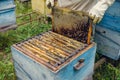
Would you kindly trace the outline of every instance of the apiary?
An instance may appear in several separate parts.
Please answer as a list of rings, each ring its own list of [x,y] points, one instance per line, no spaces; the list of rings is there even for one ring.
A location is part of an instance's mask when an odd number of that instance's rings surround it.
[[[47,31],[49,32],[46,32],[36,36],[29,39],[13,45],[11,49],[12,49],[12,52],[13,58],[16,74],[18,80],[92,80],[93,71],[94,65],[95,55],[96,49],[96,45],[94,42],[90,44],[89,45],[72,39],[59,34],[51,31]]]
[[[10,25],[12,25],[16,23],[15,10],[14,0],[0,0],[0,29],[4,27],[6,27]]]

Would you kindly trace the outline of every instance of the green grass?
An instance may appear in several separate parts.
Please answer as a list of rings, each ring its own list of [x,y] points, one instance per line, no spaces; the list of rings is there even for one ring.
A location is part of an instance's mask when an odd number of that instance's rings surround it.
[[[3,52],[0,51],[0,80],[15,80],[14,68],[12,58],[12,56],[10,52],[11,52],[10,50],[10,46],[14,44],[23,40],[25,40],[31,37],[46,31],[50,29],[51,29],[51,24],[47,24],[41,23],[37,21],[34,22],[23,26],[18,27],[16,30],[11,30],[5,33],[0,33],[0,50],[3,50],[1,51]],[[110,60],[107,61],[110,63],[105,63],[98,68],[95,72],[94,76],[94,80],[120,80],[120,61],[118,62]],[[31,4],[30,1],[27,5],[27,3],[24,4],[20,3],[16,0],[16,15],[19,16],[17,15],[22,15],[26,13],[28,13],[32,11],[30,4]],[[28,20],[29,16],[28,18],[27,16],[22,18],[17,19],[17,23],[19,23],[25,20],[25,21]],[[96,55],[96,61],[99,60],[101,55]]]
[[[41,24],[36,22],[36,24],[34,21],[34,24],[28,24],[20,27],[15,30],[11,30],[6,33],[0,35],[0,40],[1,44],[0,42],[0,47],[3,51],[5,53],[1,53],[0,56],[0,80],[12,80],[16,79],[14,77],[14,72],[12,60],[11,58],[12,58],[10,51],[10,46],[16,43],[27,39],[31,37],[41,33],[49,30],[50,28],[51,30],[51,26],[48,24]]]
[[[28,24],[24,26],[20,27],[15,30],[11,30],[6,33],[0,35],[0,43],[1,41],[0,45],[1,43],[0,47],[3,51],[5,53],[1,53],[0,56],[0,80],[14,80],[14,75],[13,64],[11,59],[10,46],[16,43],[27,39],[31,37],[41,33],[49,30],[50,28],[51,30],[51,26],[48,24],[41,24],[36,22],[36,24],[34,21],[34,24]]]
[[[94,76],[94,80],[120,80],[120,63],[118,63],[117,67],[114,67],[114,65],[110,63],[106,62],[108,63],[104,63],[104,64],[99,67],[101,68],[98,68],[95,72]]]
[[[0,53],[0,80],[15,80],[15,77],[13,64],[11,58],[12,57],[11,54],[7,54],[7,55],[4,53]]]

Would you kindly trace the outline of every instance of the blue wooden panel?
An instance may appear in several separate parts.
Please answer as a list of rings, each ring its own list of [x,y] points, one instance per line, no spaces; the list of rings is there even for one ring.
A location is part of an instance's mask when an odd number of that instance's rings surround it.
[[[26,55],[19,51],[13,47],[12,48],[12,52],[14,63],[15,68],[17,77],[18,77],[18,80],[87,80],[89,76],[90,77],[91,77],[93,73],[94,63],[96,50],[96,46],[95,44],[93,45],[81,55],[79,56],[75,59],[64,66],[63,66],[61,70],[55,73],[50,70],[46,67],[44,65],[40,64]],[[83,58],[85,59],[85,63],[83,64],[85,64],[81,69],[77,71],[73,68],[74,66],[78,61],[78,60],[82,59]]]
[[[14,6],[14,0],[0,0],[0,10],[6,9],[12,6],[13,4]]]
[[[60,71],[57,75],[55,79],[56,80],[82,80],[88,75],[93,73],[94,62],[96,50],[96,47],[95,46],[93,47],[89,50],[87,51],[72,62]],[[81,58],[85,59],[85,64],[84,62],[85,66],[78,71],[74,70],[74,68],[73,68],[76,63],[81,59],[83,59]],[[90,68],[92,69],[89,69]]]
[[[8,26],[16,23],[15,10],[14,0],[0,0],[0,27]]]
[[[8,26],[16,23],[15,9],[13,8],[10,9],[2,11],[0,11],[0,27]]]
[[[97,44],[97,52],[102,54],[115,60],[118,60],[120,57],[120,45],[119,45],[113,41],[111,40],[113,39],[107,38],[107,37],[103,35],[98,32],[96,32],[95,37],[95,41]],[[114,34],[111,34],[112,37]],[[114,37],[113,38],[114,40]]]
[[[110,40],[116,44],[120,46],[120,32],[118,32],[105,28],[104,28],[100,26],[96,26],[96,32]]]
[[[41,64],[40,64],[34,60],[29,57],[25,55],[21,52],[14,48],[12,48],[12,52],[14,63],[16,74],[19,79],[17,80],[54,80],[54,78],[55,74],[51,72],[48,68]]]
[[[101,25],[103,27],[110,28],[108,29],[114,30],[120,32],[120,1],[116,0],[116,1],[106,12],[102,20],[98,25]]]

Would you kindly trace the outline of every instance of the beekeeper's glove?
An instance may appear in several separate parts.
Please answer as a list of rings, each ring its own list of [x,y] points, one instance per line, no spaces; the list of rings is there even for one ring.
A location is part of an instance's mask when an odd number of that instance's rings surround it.
[[[48,8],[50,8],[54,6],[54,0],[46,0],[46,4]]]
[[[89,16],[90,16],[92,20],[93,18],[93,23],[95,24],[100,22],[102,19],[106,10],[108,9],[108,7],[112,5],[112,3],[116,0],[99,0],[97,4],[94,6],[93,7],[89,12]]]

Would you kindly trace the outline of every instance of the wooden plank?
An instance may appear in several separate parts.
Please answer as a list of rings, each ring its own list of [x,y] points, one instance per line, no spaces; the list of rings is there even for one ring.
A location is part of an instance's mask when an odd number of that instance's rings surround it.
[[[120,57],[120,46],[115,43],[109,39],[107,38],[102,35],[100,35],[100,34],[96,32],[95,37],[95,41],[97,44],[97,52],[106,56],[115,60],[118,60]]]
[[[15,24],[13,25],[12,25],[0,28],[0,32],[5,32],[12,29],[16,29],[17,27],[17,25]]]
[[[118,45],[120,45],[120,33],[115,31],[113,31],[109,29],[99,26],[96,26],[96,32],[105,37],[108,39],[109,39]]]
[[[54,55],[57,55],[61,57],[61,58],[65,58],[66,57],[65,54],[67,54],[63,51],[57,48],[50,45],[46,43],[43,43],[43,42],[36,39],[32,39],[35,40],[31,42],[36,42],[40,45],[44,46],[46,49],[47,50],[51,51]],[[57,52],[57,53],[56,54],[56,52]],[[58,53],[59,53],[59,54],[58,55]]]
[[[51,10],[47,8],[46,4],[46,0],[31,0],[32,5],[32,9],[36,12],[39,13],[47,15],[45,14],[51,14]]]
[[[51,69],[54,70],[56,70],[56,68],[52,66],[48,63],[47,63],[42,59],[37,57],[36,58],[34,54],[27,50],[27,51],[23,49],[18,47],[15,45],[13,45],[13,47],[19,50],[30,57],[39,62],[45,65]],[[13,53],[14,53],[14,52],[13,51]]]
[[[94,70],[95,70],[101,66],[99,65],[102,65],[105,61],[106,63],[106,58],[104,57],[102,58],[95,63]]]
[[[88,44],[92,43],[91,42],[92,29],[92,21],[89,26],[88,36],[87,43]]]

